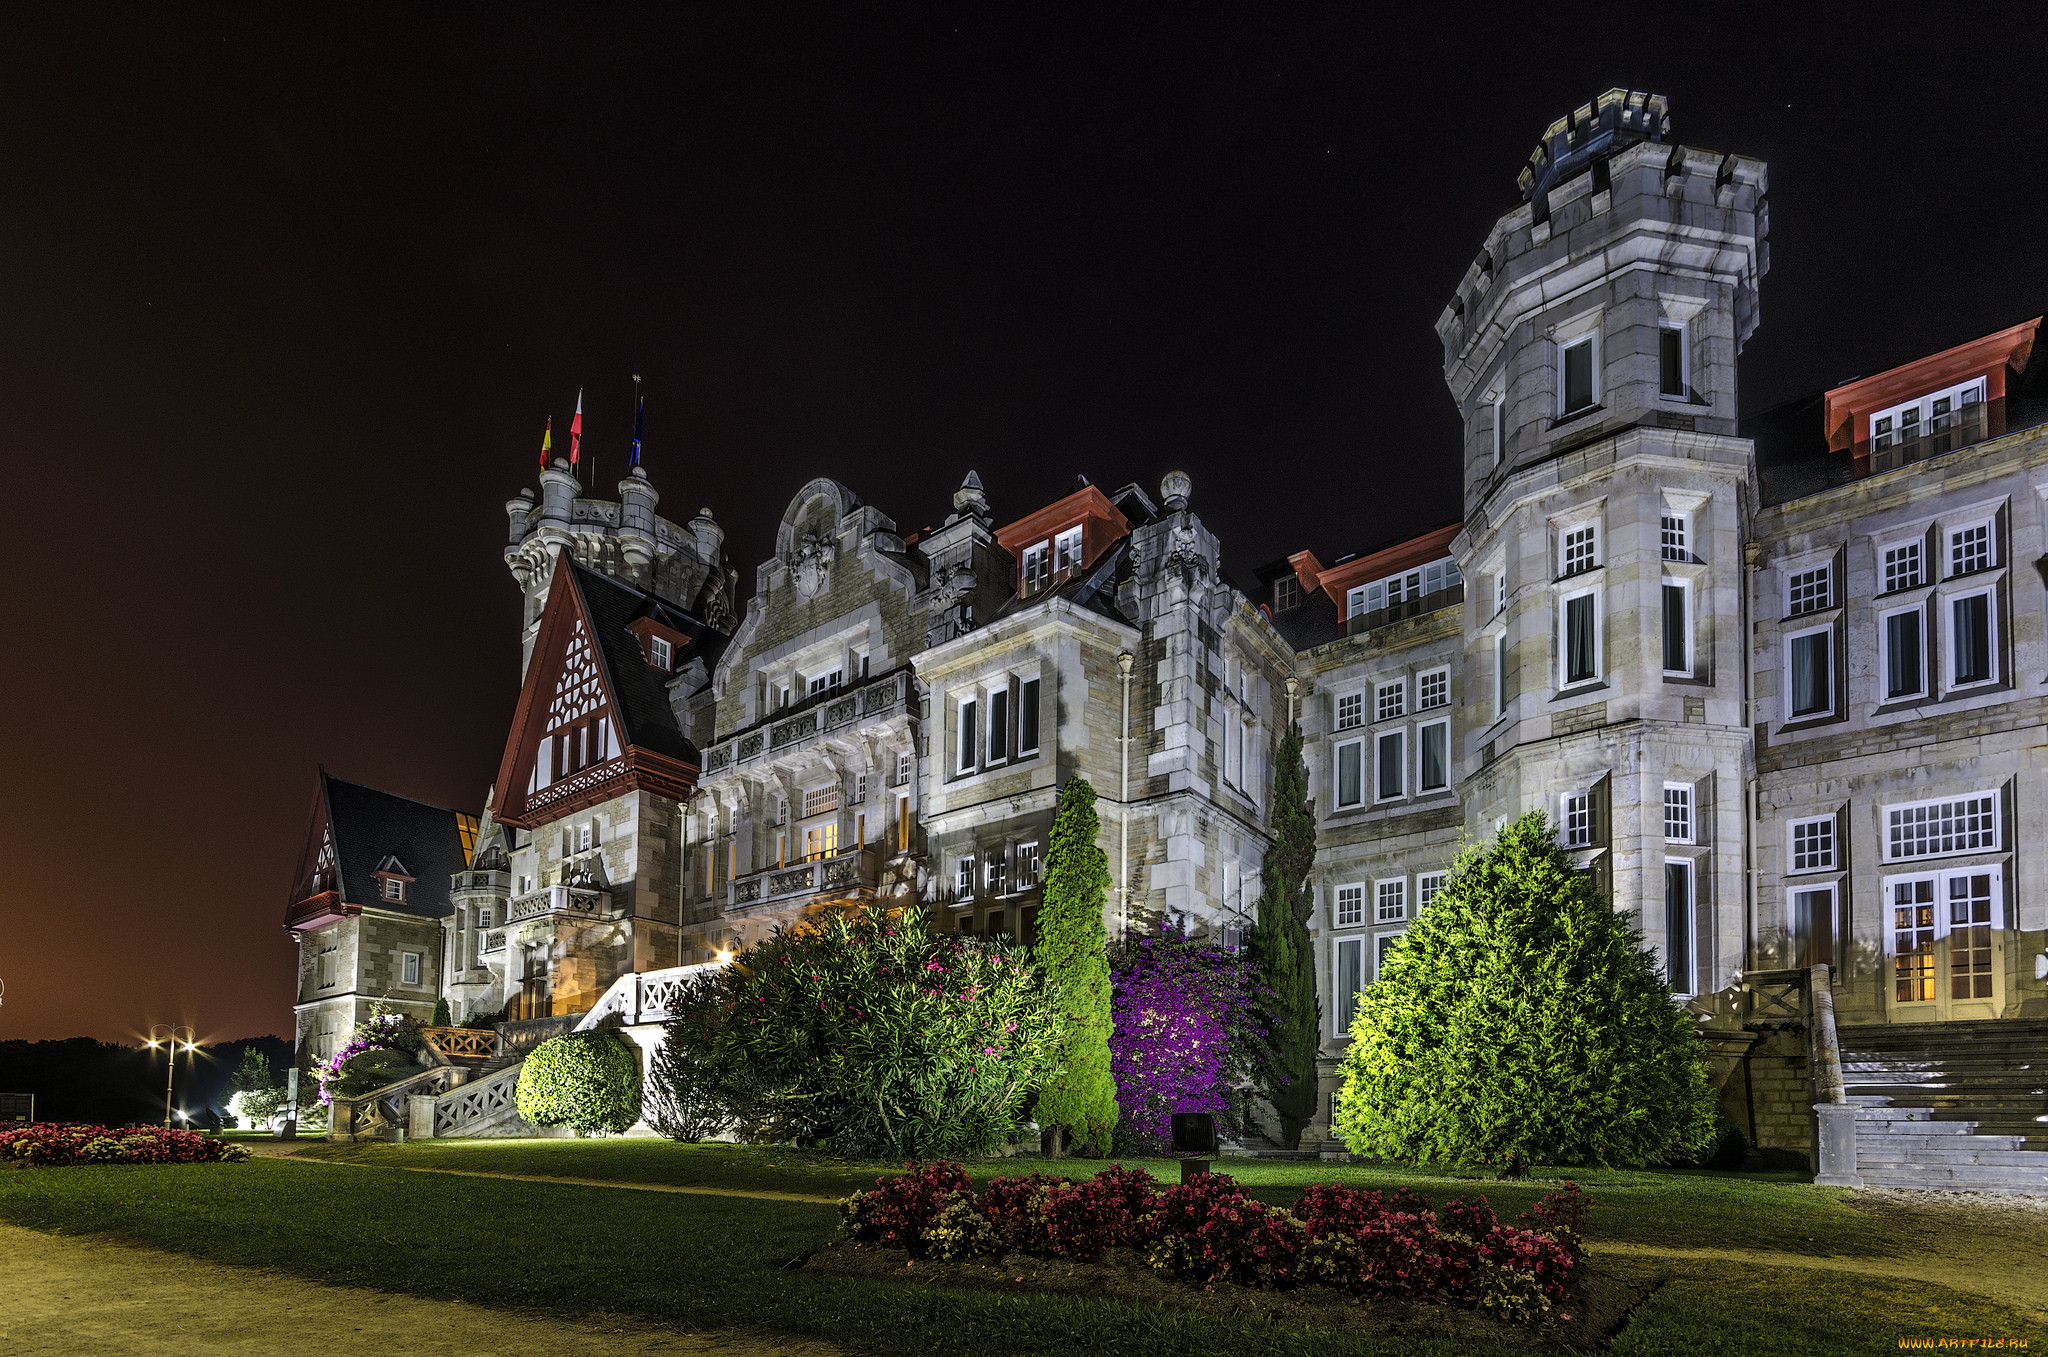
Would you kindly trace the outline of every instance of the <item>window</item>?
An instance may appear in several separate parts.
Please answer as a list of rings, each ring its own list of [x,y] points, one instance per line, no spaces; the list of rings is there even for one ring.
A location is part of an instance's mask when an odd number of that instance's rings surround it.
[[[1335,751],[1335,789],[1336,803],[1339,808],[1355,807],[1362,803],[1362,777],[1363,741],[1352,740],[1337,744]]]
[[[1661,516],[1660,538],[1661,558],[1666,561],[1687,562],[1691,559],[1688,542],[1688,522],[1684,515],[1666,511]]]
[[[1039,844],[1034,841],[1018,844],[1016,852],[1016,889],[1021,890],[1031,890],[1039,884]]]
[[[1963,416],[1981,413],[1981,403],[1984,399],[1984,386],[1981,377],[1957,387],[1930,393],[1892,409],[1875,413],[1871,419],[1872,444],[1875,449],[1882,449],[1949,429]]]
[[[1995,648],[1992,632],[1991,594],[1987,591],[1950,599],[1950,684],[1960,686],[1990,682],[1996,677]]]
[[[1019,690],[1018,732],[1018,751],[1020,755],[1033,753],[1038,749],[1040,740],[1040,715],[1039,706],[1040,680],[1035,677],[1022,681]]]
[[[1929,877],[1887,882],[1891,917],[1887,938],[1894,955],[1894,1002],[1931,1002],[1936,998],[1933,950],[1938,931],[1935,895],[1938,878]]]
[[[419,985],[421,976],[421,953],[408,951],[401,954],[401,983],[409,985]]]
[[[1836,823],[1832,816],[1793,821],[1789,823],[1790,873],[1835,869],[1837,865],[1835,843]]]
[[[1986,792],[1948,800],[1930,801],[1885,807],[1887,836],[1885,856],[1889,860],[1901,860],[1977,851],[1998,851],[2000,837],[1997,792]]]
[[[911,822],[909,803],[909,797],[906,793],[898,795],[896,802],[897,848],[899,852],[908,851],[910,846]]]
[[[1592,569],[1597,563],[1597,525],[1587,524],[1563,533],[1560,546],[1560,576],[1568,577]]]
[[[1416,878],[1416,905],[1418,914],[1428,909],[1443,888],[1446,880],[1446,874],[1442,872],[1420,873]]]
[[[1375,939],[1375,979],[1384,975],[1390,953],[1403,936],[1401,932],[1379,934]]]
[[[1956,530],[1950,533],[1950,576],[1958,576],[1989,568],[1994,564],[1991,523],[1984,522]]]
[[[1922,542],[1915,541],[1885,549],[1882,554],[1882,567],[1885,592],[1889,593],[1920,586],[1924,582]]]
[[[961,701],[959,708],[958,742],[959,753],[958,768],[961,773],[972,772],[976,765],[977,715],[977,702],[970,699]]]
[[[841,686],[843,681],[843,668],[834,668],[824,673],[810,677],[808,684],[808,695],[814,696]]]
[[[1009,693],[1007,688],[999,688],[988,695],[989,725],[987,742],[988,762],[993,764],[1006,761],[1009,751]]]
[[[338,981],[338,949],[330,948],[319,954],[316,960],[316,985],[320,988],[333,987]]]
[[[1382,801],[1402,796],[1405,788],[1405,732],[1398,729],[1378,734],[1375,743],[1376,783],[1376,799]]]
[[[1884,679],[1884,696],[1888,700],[1920,695],[1925,692],[1923,609],[1915,607],[1882,615],[1880,621],[1881,662]]]
[[[657,636],[651,638],[650,650],[654,666],[665,670],[671,668],[671,645],[667,639]]]
[[[856,774],[855,780],[854,801],[857,805],[863,803],[867,800],[868,776],[866,773]]]
[[[779,796],[775,800],[775,824],[780,825],[786,824],[788,820],[788,802],[787,798]]]
[[[778,706],[785,709],[790,705],[791,697],[791,686],[785,683],[779,686]]]
[[[858,679],[865,680],[870,676],[870,654],[866,651],[861,651],[856,654],[855,661]]]
[[[1337,887],[1335,902],[1335,924],[1339,927],[1357,926],[1363,924],[1364,906],[1364,885],[1358,884]]]
[[[1495,639],[1496,721],[1507,714],[1509,700],[1510,652],[1509,637],[1504,629]]]
[[[1788,578],[1788,616],[1796,617],[1824,610],[1833,606],[1832,591],[1832,563],[1792,575]]]
[[[1664,836],[1667,842],[1690,843],[1694,837],[1693,802],[1693,787],[1689,784],[1666,783],[1663,790],[1663,808]]]
[[[1450,727],[1448,721],[1438,721],[1422,725],[1418,731],[1418,782],[1420,791],[1441,790],[1449,786],[1448,767],[1448,750]]]
[[[991,897],[999,897],[1007,893],[1007,864],[1002,850],[992,850],[987,853],[985,861],[985,870],[988,892]]]
[[[396,877],[386,876],[383,882],[383,898],[388,901],[402,901],[404,896],[404,883]]]
[[[895,783],[900,786],[908,784],[911,779],[913,764],[913,754],[907,751],[900,751],[897,755],[895,769]]]
[[[1376,882],[1375,923],[1397,922],[1406,919],[1406,877],[1399,877]]]
[[[1832,630],[1824,628],[1788,637],[1787,646],[1789,717],[1793,719],[1829,714],[1833,709],[1833,685],[1831,660]]]
[[[1068,571],[1079,567],[1082,563],[1083,529],[1078,526],[1062,532],[1053,539],[1053,568],[1055,573]]]
[[[818,788],[805,790],[803,794],[803,814],[805,818],[837,809],[840,802],[839,787],[835,784]]]
[[[1803,968],[1822,964],[1834,966],[1835,894],[1833,886],[1818,886],[1799,890],[1792,893],[1792,927],[1796,966]]]
[[[1563,794],[1561,801],[1562,845],[1570,850],[1591,847],[1592,841],[1591,793],[1582,791]]]
[[[1507,605],[1508,597],[1508,585],[1507,576],[1504,570],[1494,574],[1495,596],[1495,607],[1496,613],[1503,611]]]
[[[479,912],[478,928],[488,929],[493,926],[494,916],[491,908],[485,907]]]
[[[1666,326],[1659,329],[1659,389],[1661,397],[1684,398],[1687,393],[1684,332],[1681,328]]]
[[[1030,594],[1044,588],[1049,578],[1048,562],[1049,556],[1049,543],[1042,542],[1024,550],[1022,562],[1023,593]]]
[[[1694,870],[1690,860],[1668,860],[1665,865],[1665,953],[1668,981],[1674,994],[1689,995],[1695,993],[1693,931]]]
[[[1339,940],[1336,947],[1336,1001],[1332,1009],[1334,1033],[1339,1036],[1348,1036],[1358,994],[1362,986],[1362,964],[1364,943],[1362,939]]]
[[[1885,889],[1889,910],[1887,945],[1893,954],[1894,1002],[1929,1002],[1937,998],[1934,943],[1941,938],[1948,938],[1950,999],[1959,1000],[1995,998],[1993,936],[2002,926],[2002,874],[1998,868],[1970,868],[1911,878],[1886,878]]]
[[[956,870],[956,886],[955,895],[956,901],[970,901],[974,899],[975,891],[976,859],[972,856],[963,856],[957,859]]]
[[[1336,712],[1336,725],[1338,730],[1349,729],[1363,724],[1363,693],[1351,693],[1338,696]]]
[[[1497,468],[1504,462],[1505,440],[1504,418],[1505,414],[1505,393],[1495,397],[1491,406],[1491,451],[1492,465]]]
[[[1665,580],[1662,587],[1662,663],[1665,674],[1690,676],[1692,672],[1688,615],[1689,581]]]
[[[1565,598],[1563,605],[1564,661],[1564,686],[1596,680],[1600,675],[1597,597],[1592,591]]]
[[[1375,721],[1383,721],[1400,717],[1405,714],[1405,680],[1398,680],[1391,683],[1378,685],[1376,692]]]
[[[1999,926],[1996,873],[1986,872],[1954,873],[1946,877],[1947,893],[1951,999],[1991,999],[1994,993],[1992,931]]]
[[[1275,579],[1273,587],[1273,605],[1276,612],[1290,610],[1300,605],[1301,597],[1300,583],[1296,576],[1290,574]]]
[[[1568,416],[1591,408],[1595,403],[1595,337],[1588,335],[1564,347],[1561,357],[1561,399],[1560,416]]]
[[[1417,710],[1427,710],[1449,704],[1449,670],[1445,668],[1430,671],[1420,674],[1417,679]]]

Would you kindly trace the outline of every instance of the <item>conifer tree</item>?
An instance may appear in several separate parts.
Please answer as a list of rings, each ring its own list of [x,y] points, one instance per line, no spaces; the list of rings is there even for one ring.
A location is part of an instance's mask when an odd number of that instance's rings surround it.
[[[1313,950],[1306,926],[1313,907],[1308,877],[1314,858],[1314,817],[1308,797],[1298,729],[1290,729],[1282,739],[1276,760],[1270,809],[1275,842],[1266,855],[1256,923],[1248,942],[1260,982],[1268,992],[1263,1004],[1265,1039],[1257,1074],[1258,1084],[1278,1117],[1281,1142],[1287,1150],[1298,1149],[1302,1132],[1316,1113],[1318,1086],[1316,1059],[1320,1043],[1320,1007],[1316,994]]]
[[[1034,955],[1066,1026],[1061,1049],[1062,1073],[1040,1087],[1035,1115],[1041,1126],[1061,1127],[1068,1143],[1082,1156],[1106,1155],[1118,1115],[1109,1044],[1112,1022],[1112,983],[1103,913],[1111,877],[1105,854],[1097,843],[1099,828],[1095,791],[1086,779],[1076,776],[1062,787],[1048,843]]]
[[[1388,954],[1380,977],[1361,994],[1341,1075],[1337,1128],[1354,1153],[1457,1166],[1549,1164],[1641,1166],[1685,1158],[1712,1140],[1715,1101],[1695,1020],[1676,1003],[1628,913],[1619,911],[1556,843],[1552,828],[1539,811],[1506,825],[1492,844],[1463,850],[1443,887]]]
[[[430,1025],[437,1027],[447,1027],[452,1026],[452,1015],[448,1001],[444,995],[436,1000]]]
[[[243,1047],[240,1062],[228,1081],[227,1090],[228,1094],[264,1091],[272,1087],[274,1081],[267,1056],[254,1045]]]

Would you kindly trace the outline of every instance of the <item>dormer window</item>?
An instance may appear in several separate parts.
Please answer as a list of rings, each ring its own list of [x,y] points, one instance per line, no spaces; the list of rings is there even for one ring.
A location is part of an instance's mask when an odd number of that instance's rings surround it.
[[[1889,448],[1948,431],[1960,423],[1981,413],[1985,384],[1981,377],[1968,382],[1931,393],[1874,414],[1871,418],[1871,442],[1874,450]]]
[[[1022,592],[1028,595],[1043,589],[1049,578],[1049,542],[1042,542],[1024,550],[1022,567]]]
[[[651,639],[650,651],[653,665],[662,670],[670,670],[672,662],[672,650],[670,642],[664,638],[657,636]]]
[[[1082,561],[1083,530],[1079,525],[1058,534],[1052,541],[1053,555],[1053,570],[1056,575],[1078,568]]]
[[[1273,588],[1273,605],[1276,612],[1287,611],[1299,606],[1301,599],[1301,592],[1298,578],[1291,573],[1275,580]]]
[[[397,877],[385,876],[383,880],[383,898],[390,902],[402,902],[404,898],[404,882]]]

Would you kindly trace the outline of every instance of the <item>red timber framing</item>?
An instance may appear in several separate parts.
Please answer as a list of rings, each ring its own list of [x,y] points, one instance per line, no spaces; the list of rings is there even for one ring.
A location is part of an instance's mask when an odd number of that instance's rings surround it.
[[[1452,523],[1361,557],[1319,570],[1315,580],[1337,604],[1340,622],[1348,621],[1348,592],[1355,586],[1372,582],[1451,555],[1450,544],[1464,525]],[[1300,573],[1300,554],[1289,560]]]
[[[2006,369],[2025,370],[2042,316],[1825,392],[1824,417],[1830,452],[1867,449],[1859,453],[1859,461],[1866,459],[1873,415],[1922,395],[1982,377],[1985,381],[1984,401],[1997,402],[2006,396]]]
[[[615,700],[617,689],[573,566],[560,556],[497,778],[496,821],[528,831],[636,790],[645,790],[683,803],[693,795],[699,770],[695,764],[633,744],[631,718]],[[644,642],[637,634],[631,644],[644,656]]]
[[[318,770],[308,833],[290,891],[285,928],[295,931],[310,930],[360,913],[360,905],[344,903],[341,894],[337,851],[334,843],[331,812],[327,798],[327,776],[323,767]]]

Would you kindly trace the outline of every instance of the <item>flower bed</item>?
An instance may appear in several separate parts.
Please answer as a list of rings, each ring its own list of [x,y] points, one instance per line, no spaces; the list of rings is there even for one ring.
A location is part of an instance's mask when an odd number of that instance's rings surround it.
[[[1291,1212],[1251,1198],[1227,1175],[1208,1174],[1164,1191],[1145,1172],[1113,1166],[1084,1183],[1045,1175],[993,1179],[976,1195],[958,1164],[923,1164],[841,1202],[843,1234],[855,1243],[902,1251],[910,1258],[952,1263],[1012,1253],[1095,1264],[1114,1249],[1128,1249],[1156,1271],[1203,1288],[1225,1283],[1267,1291],[1318,1285],[1360,1298],[1431,1302],[1479,1310],[1494,1319],[1522,1326],[1571,1320],[1563,1308],[1582,1283],[1579,1242],[1587,1201],[1575,1183],[1538,1201],[1517,1225],[1500,1221],[1483,1199],[1447,1201],[1436,1207],[1407,1192],[1390,1195],[1336,1186],[1310,1186]]]
[[[251,1157],[247,1147],[185,1130],[156,1127],[111,1128],[100,1125],[37,1123],[0,1131],[0,1162],[20,1165],[63,1166],[88,1164],[240,1162]]]

